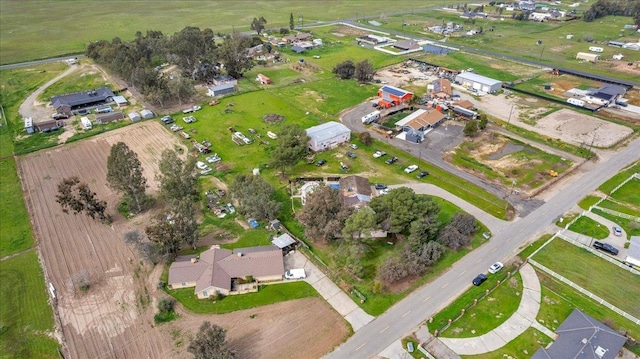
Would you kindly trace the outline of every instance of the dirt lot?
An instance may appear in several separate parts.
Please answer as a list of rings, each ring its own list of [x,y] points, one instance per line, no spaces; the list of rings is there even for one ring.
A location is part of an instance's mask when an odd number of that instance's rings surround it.
[[[518,97],[508,97],[501,94],[494,96],[483,96],[480,102],[473,101],[479,109],[502,120],[509,120],[513,124],[552,138],[558,138],[565,142],[577,145],[585,144],[589,145],[593,140],[593,146],[600,147],[610,147],[623,140],[633,132],[630,128],[605,121],[592,116],[585,115],[569,109],[563,109],[550,114],[537,120],[534,126],[520,120],[524,117],[545,113],[547,109],[539,106],[540,100],[533,98],[526,98],[522,100]]]
[[[156,288],[159,271],[141,265],[132,247],[123,242],[123,234],[134,228],[141,230],[151,214],[146,214],[128,222],[114,211],[119,197],[106,186],[106,163],[111,144],[122,140],[138,154],[151,190],[155,191],[157,185],[153,179],[162,150],[178,145],[177,138],[156,122],[144,122],[89,139],[21,157],[18,164],[27,202],[47,278],[56,288],[58,301],[56,308],[64,338],[67,358],[151,358],[184,357],[184,353],[170,354],[175,352],[175,343],[170,332],[152,324],[156,297],[160,294]],[[63,214],[55,200],[56,187],[61,178],[76,175],[103,199],[107,200],[114,222],[110,227],[80,215]],[[265,343],[269,329],[275,327],[286,333],[291,323],[297,324],[301,331],[316,334],[334,327],[339,328],[342,321],[335,312],[333,317],[319,309],[321,314],[315,314],[315,308],[323,307],[319,304],[310,307],[298,305],[288,309],[282,316],[272,317],[266,314],[245,324],[256,342]],[[253,343],[246,346],[257,352],[282,350],[286,354],[298,347],[293,340],[274,348],[263,348]],[[319,352],[328,351],[342,340],[343,336],[333,342],[313,342]],[[176,324],[191,325],[186,313]],[[223,317],[219,322],[225,326],[232,326],[237,323],[237,319],[227,323]],[[229,334],[239,341],[246,333]],[[89,284],[88,290],[81,289],[84,280]],[[199,325],[201,318],[191,324],[195,327]],[[323,326],[320,317],[328,319]],[[314,318],[307,321],[300,318]]]

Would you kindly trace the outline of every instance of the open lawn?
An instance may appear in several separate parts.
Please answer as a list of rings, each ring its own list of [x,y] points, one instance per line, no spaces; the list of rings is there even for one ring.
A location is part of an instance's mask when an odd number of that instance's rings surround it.
[[[29,218],[25,205],[21,184],[16,172],[16,164],[14,158],[11,157],[0,160],[0,198],[2,198],[2,204],[0,207],[0,223],[2,223],[0,234],[0,258],[30,248],[33,244],[33,235]]]
[[[528,328],[527,330],[512,341],[508,343],[503,347],[495,351],[478,355],[471,355],[461,356],[461,358],[468,359],[485,359],[508,358],[530,358],[539,348],[544,347],[553,340],[534,328]]]
[[[238,31],[249,31],[252,18],[263,16],[268,21],[267,28],[276,30],[289,27],[289,15],[293,14],[296,25],[309,25],[315,22],[362,16],[366,12],[368,16],[379,16],[379,12],[373,13],[369,2],[360,0],[345,2],[337,2],[325,0],[311,2],[279,1],[276,5],[271,1],[219,1],[203,2],[199,1],[163,2],[148,1],[128,2],[116,2],[113,6],[105,7],[96,6],[93,1],[73,1],[73,12],[69,12],[68,2],[13,1],[3,0],[0,4],[0,21],[3,25],[0,31],[1,64],[17,62],[83,52],[89,41],[119,37],[123,39],[133,39],[136,31],[159,30],[166,34],[171,34],[187,26],[210,27],[215,32],[229,33],[234,29]],[[416,5],[409,3],[394,4],[394,11],[411,10]],[[420,2],[421,7],[440,3],[434,0]],[[82,14],[82,21],[78,21],[77,14]]]
[[[611,192],[619,185],[627,179],[634,173],[640,173],[640,161],[636,162],[612,177],[598,188],[600,190],[609,195],[611,195]]]
[[[66,94],[81,91],[93,89],[100,87],[108,87],[115,89],[113,85],[105,79],[102,73],[98,71],[95,67],[85,66],[82,71],[77,71],[61,79],[53,84],[43,91],[40,95],[37,100],[44,103],[49,102],[52,96]]]
[[[621,187],[615,192],[610,196],[619,202],[627,203],[631,206],[636,208],[636,209],[640,208],[640,179],[634,178]]]
[[[194,293],[194,288],[187,288],[172,290],[166,292],[174,297],[187,309],[195,313],[220,314],[272,304],[280,302],[308,297],[318,296],[318,294],[311,285],[303,281],[261,286],[258,292],[239,295],[229,296],[217,301],[198,299]]]
[[[487,333],[506,321],[517,309],[522,298],[522,280],[518,272],[513,277],[507,280],[488,296],[484,298],[474,307],[468,309],[463,316],[439,335],[445,337],[462,338],[479,336]],[[470,303],[460,303],[467,306]]]
[[[610,233],[609,229],[605,226],[600,224],[596,221],[588,217],[584,216],[580,216],[568,229],[577,233],[597,239],[604,239],[608,237]]]
[[[631,215],[632,216],[640,217],[640,206],[634,206],[629,203],[621,202],[614,200],[612,200],[610,196],[609,199],[602,201],[598,206],[601,207],[613,210],[619,212]]]
[[[47,301],[48,296],[36,250],[32,250],[1,262],[0,267],[0,324],[0,358],[58,358],[57,350],[58,342],[48,335],[53,334],[53,313]]]
[[[586,250],[575,246],[563,240],[557,239],[550,243],[532,258],[554,271],[604,299],[621,309],[636,317],[640,317],[640,308],[635,300],[630,302],[629,298],[640,298],[640,277],[614,265],[592,254]],[[624,286],[618,285],[625,282]]]

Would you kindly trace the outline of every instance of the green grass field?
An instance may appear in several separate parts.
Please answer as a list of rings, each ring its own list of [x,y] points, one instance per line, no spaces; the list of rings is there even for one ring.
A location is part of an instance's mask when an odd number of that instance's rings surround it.
[[[605,226],[600,224],[596,221],[590,218],[585,216],[581,216],[567,229],[596,239],[603,239],[608,237],[610,233],[609,229]]]
[[[615,192],[610,196],[619,202],[622,202],[630,205],[636,208],[640,208],[640,179],[634,178],[621,187]]]
[[[0,258],[32,247],[33,243],[33,236],[28,214],[25,205],[21,185],[16,172],[16,164],[14,158],[7,158],[0,161],[0,194],[3,204],[0,208],[0,223],[2,223],[2,229],[0,232]]]
[[[293,14],[297,26],[301,24],[308,25],[316,22],[362,16],[366,12],[368,16],[379,16],[381,12],[372,10],[369,2],[361,0],[342,2],[324,0],[311,2],[279,1],[211,1],[207,2],[191,1],[172,2],[140,1],[135,2],[117,1],[108,6],[98,6],[91,0],[50,2],[1,0],[0,23],[4,24],[0,29],[0,63],[4,64],[84,52],[87,42],[102,39],[110,40],[116,36],[125,40],[134,38],[136,31],[159,30],[166,34],[177,32],[186,26],[209,27],[215,32],[229,33],[234,29],[240,31],[250,31],[251,19],[262,16],[268,21],[267,28],[278,29],[289,26],[289,15]],[[411,10],[416,4],[409,3],[394,4],[394,11]],[[421,1],[420,6],[428,6],[441,3],[434,0]],[[73,6],[73,11],[69,11],[69,6]]]
[[[56,350],[58,346],[58,342],[47,335],[53,332],[53,314],[51,308],[47,302],[48,297],[41,268],[39,264],[36,251],[34,250],[0,262],[0,358],[58,358]]]
[[[533,259],[554,271],[604,299],[621,309],[636,317],[640,317],[640,306],[628,298],[640,298],[640,277],[614,265],[592,254],[585,249],[579,248],[563,240],[557,239],[549,244],[534,256]],[[624,286],[618,285],[625,282]]]
[[[301,281],[296,282],[261,286],[258,292],[239,295],[229,296],[215,302],[210,300],[205,300],[197,299],[194,293],[194,288],[187,288],[172,290],[166,292],[175,298],[187,309],[195,313],[208,314],[220,314],[262,306],[302,298],[318,296],[318,294],[309,283]]]
[[[43,91],[43,92],[38,98],[39,101],[44,102],[49,102],[52,96],[70,93],[102,87],[106,87],[115,88],[112,84],[105,80],[100,72],[94,70],[92,71],[75,72],[61,79],[53,84]]]
[[[618,173],[612,177],[598,188],[605,193],[610,195],[612,190],[633,174],[636,173],[640,173],[640,161],[638,161]]]
[[[455,322],[446,330],[439,335],[445,337],[464,338],[479,336],[487,333],[506,321],[517,309],[522,298],[522,280],[520,274],[516,273],[513,277],[502,284],[494,291],[475,306],[466,311],[462,318]]]

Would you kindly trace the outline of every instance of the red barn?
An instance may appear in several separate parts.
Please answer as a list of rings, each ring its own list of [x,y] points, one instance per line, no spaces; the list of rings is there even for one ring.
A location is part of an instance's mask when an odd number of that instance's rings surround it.
[[[379,99],[380,97],[379,105],[383,107],[387,108],[398,105],[405,102],[409,100],[413,97],[413,93],[404,90],[390,85],[385,85],[379,89],[378,94]]]

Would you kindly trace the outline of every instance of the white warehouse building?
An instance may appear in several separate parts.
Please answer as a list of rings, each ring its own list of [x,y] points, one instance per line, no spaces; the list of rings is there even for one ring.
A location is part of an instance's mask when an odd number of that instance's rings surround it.
[[[333,121],[331,121],[320,125],[312,127],[306,130],[307,135],[310,137],[309,146],[310,149],[315,152],[331,149],[341,144],[350,140],[350,129],[340,123]]]
[[[497,80],[483,76],[470,72],[464,72],[456,75],[455,81],[459,83],[468,88],[474,89],[480,92],[491,93],[498,91],[502,88],[502,81]]]

